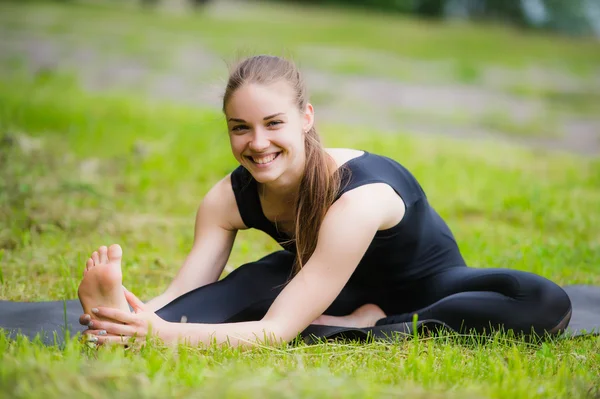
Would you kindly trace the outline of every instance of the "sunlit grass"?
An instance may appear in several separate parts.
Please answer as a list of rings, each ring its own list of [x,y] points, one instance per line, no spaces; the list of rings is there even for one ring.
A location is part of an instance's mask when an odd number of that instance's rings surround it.
[[[396,15],[331,8],[301,7],[271,3],[250,2],[210,6],[206,11],[196,13],[141,9],[134,3],[88,2],[72,1],[67,8],[62,3],[32,1],[24,3],[0,2],[0,35],[6,38],[0,57],[0,71],[26,70],[44,75],[48,70],[79,74],[86,88],[97,90],[108,88],[132,92],[214,104],[217,94],[202,95],[212,86],[222,86],[228,64],[243,56],[262,52],[293,57],[302,68],[329,74],[330,84],[314,87],[316,101],[327,102],[340,97],[337,87],[356,82],[368,94],[376,90],[360,79],[385,79],[378,84],[393,80],[407,83],[407,98],[414,88],[416,95],[455,97],[457,106],[465,115],[444,115],[454,108],[446,99],[440,107],[419,105],[409,117],[418,125],[431,121],[436,122],[436,131],[442,130],[445,123],[461,132],[482,130],[511,137],[554,138],[563,136],[571,121],[589,118],[595,127],[594,118],[600,111],[598,71],[600,48],[597,41],[549,36],[492,25],[448,24],[421,21]],[[404,109],[394,109],[395,105],[382,100],[371,105],[385,110],[387,124],[394,124],[393,112],[406,113]],[[481,95],[489,111],[482,115],[467,107],[472,95]],[[370,103],[357,93],[349,107],[354,114]],[[514,118],[516,105],[505,110],[511,99],[524,106],[525,117]],[[437,84],[443,85],[441,94],[434,89]]]
[[[150,10],[143,12],[136,8],[125,8],[110,2],[85,4],[75,1],[66,7],[48,2],[33,2],[17,5],[9,2],[0,5],[0,20],[8,31],[17,32],[25,27],[30,37],[41,37],[48,33],[68,38],[73,44],[100,43],[107,49],[114,48],[111,38],[119,37],[117,49],[125,48],[128,53],[140,52],[149,56],[185,45],[201,44],[227,59],[240,51],[253,53],[278,49],[293,55],[302,50],[302,60],[311,56],[310,48],[328,48],[340,55],[345,53],[366,54],[366,57],[352,57],[353,66],[335,66],[335,71],[362,72],[377,68],[377,53],[381,52],[410,59],[456,61],[455,69],[456,77],[471,81],[477,77],[477,66],[487,65],[521,67],[541,64],[593,76],[600,61],[597,42],[592,39],[581,39],[544,35],[487,24],[483,27],[477,25],[460,23],[448,24],[415,20],[395,14],[346,10],[334,7],[328,8],[255,2],[196,13],[172,13]],[[323,54],[319,52],[309,61],[318,63]],[[393,69],[378,68],[380,74],[394,73]],[[111,22],[112,29],[106,30],[107,21]],[[165,56],[156,62],[168,61]]]
[[[124,285],[146,300],[164,291],[192,245],[195,209],[210,186],[237,166],[230,149],[222,115],[212,110],[139,96],[125,90],[92,94],[82,89],[79,79],[50,65],[32,73],[20,57],[1,60],[0,93],[0,299],[24,301],[74,299],[86,257],[100,245],[118,242],[124,247]],[[447,336],[392,342],[302,344],[243,352],[235,349],[181,347],[174,351],[152,343],[140,351],[104,350],[96,352],[73,340],[63,348],[45,346],[22,338],[12,342],[0,333],[0,391],[8,397],[26,398],[71,397],[219,397],[494,398],[575,398],[596,396],[600,389],[600,339],[595,337],[530,344],[501,334],[485,342],[475,337]],[[73,46],[95,43],[105,52],[140,57],[160,70],[174,62],[164,54],[195,41],[228,59],[241,47],[250,52],[280,49],[331,72],[414,79],[416,70],[407,60],[452,61],[443,78],[468,84],[481,82],[486,64],[520,68],[537,62],[589,76],[600,61],[596,43],[529,35],[498,27],[481,28],[469,25],[439,25],[383,15],[333,9],[245,7],[238,14],[218,12],[193,16],[90,5],[29,2],[23,5],[0,3],[1,30],[36,38],[57,34]],[[402,131],[384,133],[370,128],[317,122],[327,146],[358,148],[393,157],[409,168],[421,182],[432,204],[452,227],[468,264],[477,267],[503,267],[535,272],[564,285],[576,283],[600,284],[600,213],[600,159],[524,149],[493,141],[454,140],[438,136],[418,137]],[[552,89],[518,86],[508,89],[523,97],[542,97],[556,106],[592,117],[598,99],[591,92],[568,95]],[[253,260],[279,248],[265,235],[254,230],[239,233],[227,270]],[[494,115],[477,123],[499,126],[519,136],[530,136],[548,124],[517,125],[507,115]],[[316,107],[337,97],[333,91],[315,91]],[[442,117],[440,123],[457,124],[473,122],[458,114]],[[432,114],[411,115],[398,111],[398,122],[411,118],[432,118]],[[326,58],[324,49],[338,49],[340,56]],[[302,36],[294,29],[303,26]]]
[[[0,298],[14,300],[74,299],[84,260],[97,245],[119,242],[125,248],[125,285],[146,300],[165,288],[191,246],[195,209],[211,183],[235,167],[221,117],[211,111],[114,95],[93,96],[82,93],[71,79],[50,75],[41,80],[14,79],[0,83],[2,146],[0,153],[0,245],[2,278]],[[91,352],[73,341],[65,349],[48,348],[21,340],[13,344],[0,336],[0,383],[3,391],[15,397],[98,396],[175,397],[197,395],[232,397],[302,397],[325,396],[356,397],[581,397],[598,382],[600,340],[593,338],[533,345],[500,337],[487,343],[465,342],[451,338],[423,339],[397,343],[327,344],[245,352],[227,349],[182,349],[175,353],[151,344],[140,353],[116,351]],[[504,267],[533,271],[561,283],[600,283],[594,259],[600,259],[599,213],[590,211],[600,200],[600,162],[561,154],[537,154],[491,142],[469,143],[440,138],[417,138],[399,133],[393,136],[346,127],[320,126],[326,142],[333,146],[352,146],[394,157],[415,172],[435,206],[453,228],[469,264],[480,267]],[[277,248],[263,233],[241,233],[229,264],[235,267]]]

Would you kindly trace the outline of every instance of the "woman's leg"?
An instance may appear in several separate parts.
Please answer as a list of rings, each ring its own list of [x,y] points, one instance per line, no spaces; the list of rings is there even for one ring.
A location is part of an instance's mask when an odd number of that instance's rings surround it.
[[[479,333],[499,328],[525,334],[534,332],[537,334],[556,333],[566,328],[571,316],[571,304],[568,296],[561,287],[547,279],[532,273],[508,269],[481,269],[466,267],[457,267],[444,270],[413,285],[410,290],[414,295],[409,301],[415,305],[414,310],[379,320],[377,325],[411,321],[414,314],[418,315],[418,320],[435,319],[443,322],[456,331],[461,332],[475,331]],[[387,307],[394,307],[390,303],[392,297],[388,296]],[[408,298],[403,293],[401,297]]]
[[[351,327],[362,328],[375,326],[378,320],[387,317],[380,307],[372,303],[368,303],[361,306],[348,315],[342,316],[333,316],[324,314],[311,323],[317,325],[337,326],[344,327]]]
[[[258,320],[262,318],[267,311],[290,277],[293,265],[294,255],[286,251],[277,251],[255,262],[242,265],[220,281],[199,288],[187,293],[161,308],[155,313],[160,317],[168,321],[177,322],[184,320],[191,323],[225,323]],[[365,303],[360,290],[354,289],[350,286],[346,286],[331,306],[325,313],[335,315],[347,315]]]

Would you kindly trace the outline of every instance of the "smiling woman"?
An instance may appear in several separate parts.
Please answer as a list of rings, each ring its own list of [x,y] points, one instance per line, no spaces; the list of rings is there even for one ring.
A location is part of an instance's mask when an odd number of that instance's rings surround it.
[[[231,148],[238,162],[248,170],[256,181],[262,185],[261,202],[272,203],[270,209],[284,210],[286,206],[277,206],[277,203],[295,204],[295,218],[287,220],[288,224],[294,219],[297,256],[297,269],[301,268],[303,263],[315,249],[319,228],[327,210],[333,202],[339,189],[340,179],[337,162],[324,151],[314,125],[314,110],[308,99],[305,86],[300,73],[294,65],[280,58],[259,56],[242,63],[232,74],[225,91],[223,110],[229,121]]]
[[[102,247],[88,259],[79,294],[85,313],[79,321],[91,327],[86,331],[98,344],[123,342],[123,337],[143,337],[151,333],[168,342],[217,343],[250,346],[260,342],[290,341],[311,324],[360,327],[410,321],[415,313],[421,319],[437,319],[456,331],[484,333],[500,328],[526,334],[558,333],[567,326],[572,311],[569,297],[558,285],[538,275],[510,269],[477,269],[466,266],[450,228],[432,207],[419,182],[405,167],[390,158],[354,149],[324,149],[315,128],[315,112],[309,101],[301,75],[293,63],[278,57],[262,55],[246,59],[233,69],[222,101],[233,155],[241,165],[214,185],[204,199],[197,213],[194,245],[183,266],[164,293],[145,304],[121,287],[121,247]],[[217,281],[229,257],[238,231],[251,228],[262,230],[282,245],[283,250],[239,267],[221,281]],[[135,309],[131,314],[125,301]]]

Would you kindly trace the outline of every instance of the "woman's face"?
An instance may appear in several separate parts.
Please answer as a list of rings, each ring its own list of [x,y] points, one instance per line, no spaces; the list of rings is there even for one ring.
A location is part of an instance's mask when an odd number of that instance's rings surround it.
[[[294,100],[294,93],[290,85],[283,81],[268,85],[254,84],[246,84],[237,89],[230,98],[225,110],[231,146],[233,154],[240,164],[246,168],[260,184],[274,182],[287,174],[290,178],[304,170],[305,151],[304,146],[304,133],[311,128],[314,118],[313,109],[310,103],[304,112],[300,112]],[[282,183],[288,180],[284,178]]]

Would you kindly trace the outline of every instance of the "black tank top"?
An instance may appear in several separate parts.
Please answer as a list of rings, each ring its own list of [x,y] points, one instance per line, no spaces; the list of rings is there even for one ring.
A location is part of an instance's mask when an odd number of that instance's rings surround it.
[[[430,205],[422,188],[414,176],[404,167],[393,159],[364,151],[365,153],[345,163],[342,172],[342,188],[337,197],[341,197],[344,193],[360,186],[373,183],[386,183],[403,199],[407,209],[402,220],[392,228],[378,231],[350,280],[364,286],[379,286],[383,283],[403,284],[409,281],[421,278],[446,267],[466,265],[449,227]],[[268,234],[288,251],[295,252],[295,246],[290,242],[290,237],[278,231],[274,224],[269,221],[264,214],[260,202],[257,189],[257,183],[245,167],[240,166],[231,173],[232,185],[241,218],[247,227],[260,230]]]

